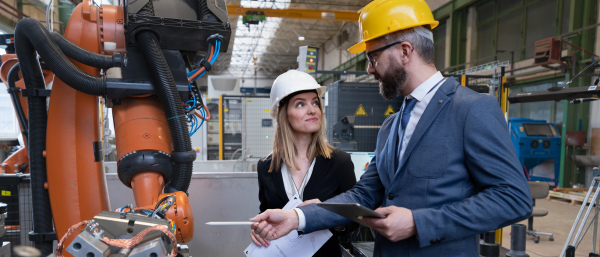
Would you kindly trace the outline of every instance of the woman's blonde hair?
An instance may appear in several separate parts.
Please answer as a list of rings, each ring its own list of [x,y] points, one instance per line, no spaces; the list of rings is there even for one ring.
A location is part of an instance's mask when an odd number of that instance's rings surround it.
[[[288,97],[284,104],[280,104],[277,119],[274,140],[271,165],[268,172],[277,171],[280,169],[280,165],[283,163],[289,167],[293,167],[299,169],[295,159],[297,152],[293,130],[288,120],[287,109],[291,97],[305,91],[302,91]],[[321,121],[320,128],[317,132],[313,133],[306,156],[311,160],[319,156],[322,156],[330,160],[334,148],[327,142],[325,135],[326,125],[326,121],[320,98],[318,98],[318,103],[321,114]],[[308,91],[312,93],[316,91]]]

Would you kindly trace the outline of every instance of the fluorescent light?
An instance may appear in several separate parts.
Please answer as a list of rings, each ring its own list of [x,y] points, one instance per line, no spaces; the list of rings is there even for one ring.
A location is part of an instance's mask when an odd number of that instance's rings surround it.
[[[306,37],[300,36],[299,35],[298,40],[302,41],[306,39],[304,38]]]

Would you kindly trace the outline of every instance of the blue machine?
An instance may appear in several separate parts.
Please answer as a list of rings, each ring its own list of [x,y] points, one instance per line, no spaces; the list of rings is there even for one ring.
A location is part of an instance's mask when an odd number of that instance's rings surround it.
[[[561,138],[555,125],[542,120],[538,120],[519,118],[514,118],[509,120],[509,125],[512,141],[521,164],[528,173],[531,181],[543,181],[554,182],[550,184],[558,185],[560,165],[561,142]]]

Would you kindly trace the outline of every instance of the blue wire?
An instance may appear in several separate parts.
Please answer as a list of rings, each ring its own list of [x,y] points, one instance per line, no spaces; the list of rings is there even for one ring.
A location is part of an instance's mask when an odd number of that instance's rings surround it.
[[[190,130],[189,134],[191,137],[194,133],[193,134],[193,129],[195,125],[193,117],[194,115],[192,114],[187,116],[189,117],[188,118],[191,124],[190,126]]]
[[[206,113],[202,107],[201,112],[202,117],[206,117]],[[202,126],[205,120],[206,119],[201,119],[201,122],[199,126],[200,127]]]
[[[187,76],[188,78],[194,74],[199,68],[196,69],[187,73]]]
[[[219,55],[220,48],[221,42],[219,41],[217,41],[217,47],[215,55],[211,62],[211,65],[214,64],[214,63],[218,57]]]
[[[195,134],[201,127],[206,119],[202,118],[199,122],[198,119],[194,114],[187,114],[190,124],[190,131],[189,135],[191,136]],[[221,41],[216,41],[217,46],[214,53],[214,57],[209,64],[213,65],[216,61],[219,55],[221,43]],[[187,105],[188,102],[193,102],[192,107],[185,109],[189,110],[193,109],[196,105],[196,99],[193,94],[194,100],[190,100],[185,103]],[[202,117],[206,117],[206,112],[203,107],[197,111],[199,111]],[[194,70],[187,73],[188,79],[196,72],[200,69],[198,68]],[[205,70],[198,76],[191,80],[195,80],[203,76],[207,71]],[[190,83],[190,91],[192,85]]]
[[[194,94],[192,94],[193,98],[193,100],[189,100],[185,102],[185,106],[186,105],[190,102],[192,102],[191,106],[190,108],[186,107],[185,108],[186,110],[190,110],[194,109],[194,108],[196,105],[196,99]],[[192,86],[190,83],[189,85],[189,89],[191,92],[191,88]]]
[[[185,107],[186,110],[190,110],[193,109],[194,105],[195,105],[195,101],[193,100],[189,100],[185,102],[185,105],[187,106],[188,103],[191,102],[191,105],[188,109],[188,107]]]
[[[210,64],[213,65],[216,61],[219,55],[221,43],[221,41],[217,41],[217,47],[215,53],[214,51],[215,56],[214,57],[211,61]],[[198,68],[192,71],[187,73],[188,79],[198,70],[200,69]],[[203,76],[207,71],[206,70],[198,76],[191,80],[195,80]]]
[[[203,124],[205,120],[206,119],[200,119],[200,123],[195,115],[191,114],[187,116],[191,124],[190,127],[190,136],[194,135],[201,127]],[[199,111],[203,118],[204,117],[206,116],[206,111],[202,108],[200,109],[199,110]]]

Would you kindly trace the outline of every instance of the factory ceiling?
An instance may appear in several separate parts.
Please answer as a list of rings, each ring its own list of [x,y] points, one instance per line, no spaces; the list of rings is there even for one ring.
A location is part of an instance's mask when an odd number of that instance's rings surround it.
[[[358,41],[358,26],[357,22],[359,10],[372,0],[226,0],[232,32],[232,36],[227,53],[221,53],[211,72],[212,75],[226,75],[243,79],[262,78],[271,79],[288,70],[298,68],[297,58],[300,46],[311,46],[325,48],[319,50],[340,49],[345,49]],[[236,13],[248,14],[248,10],[243,8],[254,8],[262,10],[265,15],[264,20],[245,22],[244,17],[248,20],[252,20],[252,15],[237,15]],[[426,0],[433,11],[451,0]],[[118,0],[94,0],[101,3],[121,2]],[[70,1],[74,4],[78,4],[82,0],[58,0],[62,1]],[[343,50],[345,55],[351,55]]]
[[[298,54],[299,46],[312,46],[319,47],[340,33],[344,27],[351,23],[357,28],[357,23],[350,20],[358,20],[358,11],[371,0],[275,0],[271,1],[227,0],[229,20],[232,27],[232,39],[229,46],[229,50],[226,54],[220,55],[215,66],[215,74],[230,75],[243,78],[273,78],[291,68],[297,68],[298,64],[296,58]],[[232,6],[239,6],[247,8],[272,9],[284,10],[289,9],[300,9],[307,10],[306,12],[289,12],[278,17],[267,17],[256,24],[244,24],[243,16],[232,14]],[[308,19],[300,18],[310,13],[309,9],[332,13],[337,11],[341,13],[324,18]],[[333,16],[340,18],[341,14],[349,15],[350,19],[344,20],[334,20]],[[265,11],[266,16],[270,16]]]
[[[328,42],[327,48],[345,49],[358,41],[358,27],[357,20],[359,10],[371,1],[369,0],[227,0],[229,19],[232,29],[232,38],[227,53],[219,55],[213,74],[228,75],[245,79],[257,78],[273,78],[291,68],[294,69],[298,67],[297,58],[300,46],[307,46],[322,47]],[[232,8],[240,6],[246,8],[257,8],[266,10],[275,9],[279,10],[298,9],[307,10],[303,12],[290,12],[278,16],[284,17],[268,17],[269,13],[265,12],[265,19],[257,24],[244,24],[243,16],[233,14]],[[451,0],[427,0],[433,11]],[[313,11],[321,11],[323,18],[307,19],[300,17],[314,14]],[[348,20],[339,17],[353,17],[357,18]],[[329,13],[340,11],[334,16]],[[332,18],[338,16],[338,21]]]

